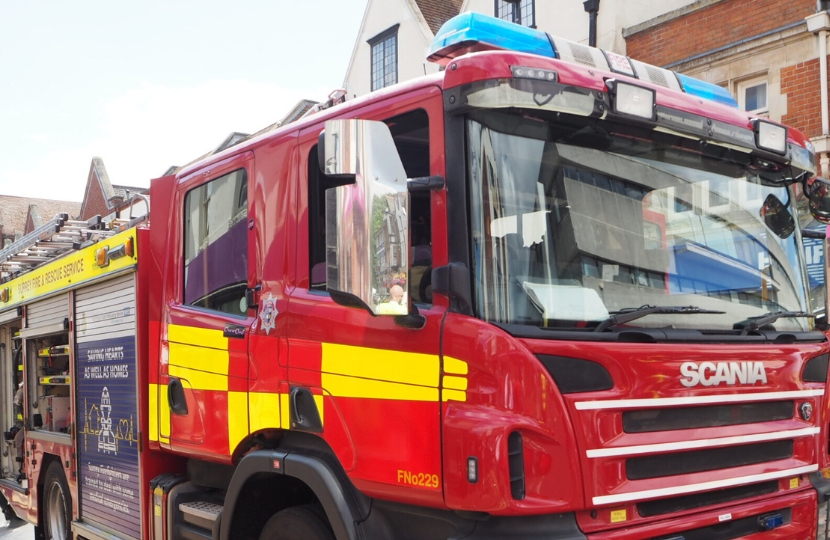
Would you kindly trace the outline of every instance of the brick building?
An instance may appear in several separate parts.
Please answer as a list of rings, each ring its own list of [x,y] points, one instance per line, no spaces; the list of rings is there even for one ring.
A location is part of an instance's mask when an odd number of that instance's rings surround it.
[[[52,219],[59,214],[66,213],[75,219],[80,213],[80,203],[74,202],[35,198],[0,195],[0,249]]]
[[[699,0],[679,9],[623,30],[627,55],[642,61],[661,66],[724,86],[736,97],[741,108],[765,116],[803,131],[811,140],[820,156],[822,175],[830,175],[827,99],[827,40],[830,23],[827,2],[812,0]]]
[[[133,195],[142,195],[147,193],[148,189],[127,186],[113,185],[110,181],[102,159],[98,157],[93,157],[91,163],[83,200],[80,207],[79,219],[87,220],[97,215],[102,216],[107,221],[113,218],[124,218],[128,217],[131,205],[130,201]],[[147,214],[146,200],[134,202],[133,212],[134,216]]]

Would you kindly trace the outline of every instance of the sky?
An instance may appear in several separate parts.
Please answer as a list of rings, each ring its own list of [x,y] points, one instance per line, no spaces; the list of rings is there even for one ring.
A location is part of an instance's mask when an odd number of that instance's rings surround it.
[[[323,100],[343,83],[367,0],[237,0],[233,2],[179,0],[128,2],[108,0],[47,0],[18,2],[0,0],[0,194],[82,202],[92,157],[102,158],[112,184],[147,188],[151,179],[161,176],[171,165],[183,165],[216,147],[232,132],[252,133],[280,120],[302,99]]]

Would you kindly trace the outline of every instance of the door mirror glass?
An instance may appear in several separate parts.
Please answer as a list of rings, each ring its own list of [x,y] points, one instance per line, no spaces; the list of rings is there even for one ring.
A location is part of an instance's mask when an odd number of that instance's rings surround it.
[[[409,199],[406,174],[388,126],[384,122],[361,120],[336,120],[326,122],[324,140],[324,173],[330,176],[354,176],[354,183],[329,189],[326,194],[326,277],[327,289],[338,303],[361,306],[376,315],[405,315],[409,313],[407,287],[409,271],[409,233],[408,229]]]
[[[774,194],[769,194],[760,210],[760,213],[767,227],[778,236],[783,239],[788,238],[795,231],[795,220],[789,210]]]
[[[804,185],[804,192],[809,201],[809,205],[811,213],[815,219],[823,223],[830,223],[830,181],[819,177],[815,177],[806,181]]]

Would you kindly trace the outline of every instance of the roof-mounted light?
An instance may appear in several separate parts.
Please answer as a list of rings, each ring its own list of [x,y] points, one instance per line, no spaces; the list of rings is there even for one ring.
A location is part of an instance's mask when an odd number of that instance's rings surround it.
[[[676,75],[680,82],[684,91],[689,94],[708,100],[714,101],[734,108],[738,108],[738,103],[728,90],[718,85],[697,79],[678,73]]]
[[[785,155],[787,148],[787,128],[773,123],[761,120],[754,120],[754,127],[756,143],[758,148],[779,154]]]
[[[614,112],[626,115],[652,120],[656,119],[656,92],[652,89],[614,79],[608,79],[606,85],[612,98],[612,105]]]
[[[541,80],[553,82],[556,82],[558,77],[556,71],[520,66],[514,66],[510,69],[514,78],[523,78],[537,80]]]
[[[452,18],[440,28],[428,52],[428,60],[444,65],[454,58],[470,52],[489,50],[508,50],[555,58],[556,56],[547,34],[537,30],[473,12],[468,12]]]
[[[428,60],[445,66],[453,59],[468,53],[489,50],[507,50],[543,56],[636,78],[653,84],[680,91],[735,108],[739,105],[727,90],[719,86],[619,55],[550,35],[544,32],[474,12],[468,12],[450,19],[439,30],[428,52]]]

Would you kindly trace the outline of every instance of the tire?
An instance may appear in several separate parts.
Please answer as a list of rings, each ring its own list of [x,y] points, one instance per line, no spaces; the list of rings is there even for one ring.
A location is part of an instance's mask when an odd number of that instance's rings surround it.
[[[71,540],[71,497],[68,485],[63,471],[59,462],[53,461],[48,467],[43,488],[43,524],[44,540]]]
[[[312,506],[306,505],[285,509],[272,516],[266,524],[259,536],[259,540],[336,540],[322,512]]]

